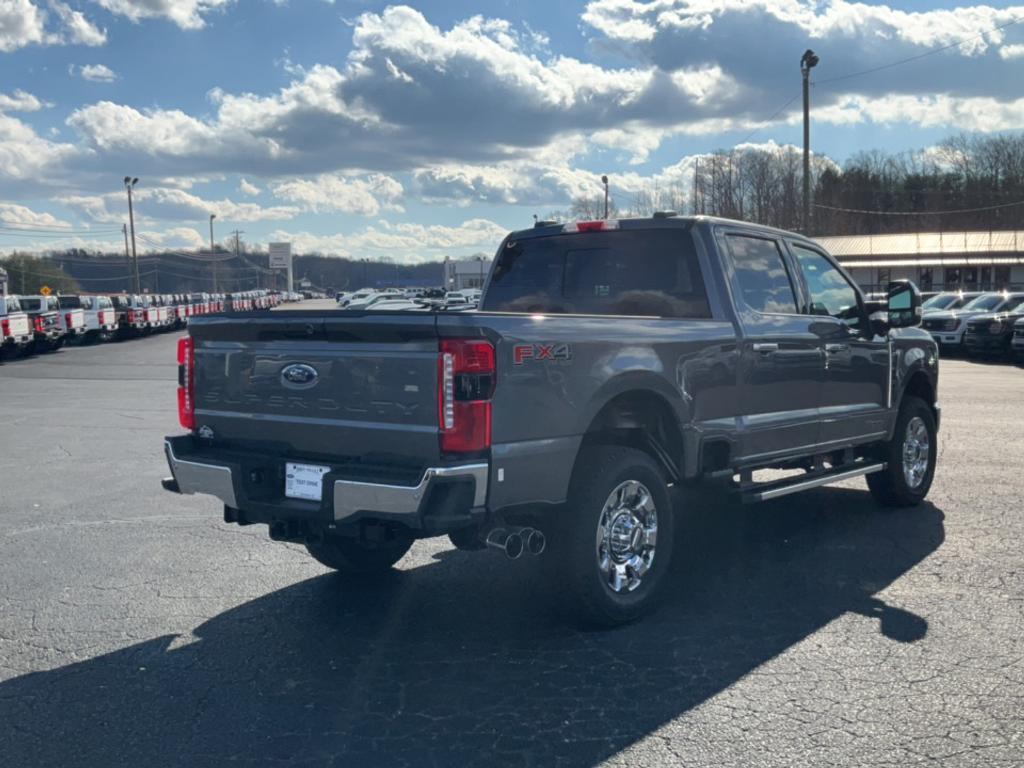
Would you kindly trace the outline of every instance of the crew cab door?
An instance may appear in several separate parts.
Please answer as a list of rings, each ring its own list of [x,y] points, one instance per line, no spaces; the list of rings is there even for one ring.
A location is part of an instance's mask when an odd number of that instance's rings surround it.
[[[801,280],[804,297],[803,311],[812,318],[811,330],[818,337],[824,362],[819,407],[821,423],[821,443],[859,441],[863,438],[877,438],[886,432],[891,351],[889,339],[873,336],[860,292],[826,253],[804,242],[787,240]]]
[[[740,345],[738,438],[742,460],[759,460],[798,451],[818,442],[818,404],[823,362],[820,339],[812,327],[816,320],[798,311],[796,285],[784,255],[784,247],[780,239],[758,232],[721,230],[718,235],[742,333]]]

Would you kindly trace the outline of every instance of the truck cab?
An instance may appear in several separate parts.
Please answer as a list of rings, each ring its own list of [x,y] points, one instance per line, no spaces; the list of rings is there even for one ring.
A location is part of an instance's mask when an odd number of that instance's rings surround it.
[[[64,345],[67,339],[65,327],[57,297],[52,295],[48,296],[35,295],[19,297],[19,302],[23,310],[27,313],[32,324],[33,332],[32,349],[38,351],[56,351]]]

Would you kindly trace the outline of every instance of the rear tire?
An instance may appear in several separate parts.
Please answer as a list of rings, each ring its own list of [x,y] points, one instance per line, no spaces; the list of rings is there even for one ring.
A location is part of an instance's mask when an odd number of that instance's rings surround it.
[[[921,398],[906,396],[900,408],[892,439],[879,449],[877,458],[887,463],[886,469],[866,476],[867,484],[872,495],[878,504],[888,507],[907,507],[919,505],[926,498],[934,476],[938,445],[934,414],[929,406]]]
[[[305,544],[309,554],[320,563],[341,573],[354,574],[379,574],[387,571],[405,555],[412,546],[413,540],[407,537],[397,537],[385,542],[364,542],[356,538],[333,535],[325,535],[322,540]]]
[[[668,487],[660,466],[647,454],[634,448],[618,446],[594,446],[585,448],[577,459],[566,508],[553,516],[554,526],[544,558],[570,610],[584,625],[610,627],[635,620],[653,608],[670,566],[673,544],[673,510]]]

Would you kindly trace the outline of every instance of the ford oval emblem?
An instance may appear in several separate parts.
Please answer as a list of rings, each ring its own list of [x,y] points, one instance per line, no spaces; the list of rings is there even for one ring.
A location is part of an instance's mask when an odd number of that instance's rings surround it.
[[[309,365],[300,363],[295,363],[289,365],[282,369],[281,374],[281,378],[282,384],[286,387],[294,389],[307,389],[312,387],[316,384],[318,377],[318,373],[316,369]]]

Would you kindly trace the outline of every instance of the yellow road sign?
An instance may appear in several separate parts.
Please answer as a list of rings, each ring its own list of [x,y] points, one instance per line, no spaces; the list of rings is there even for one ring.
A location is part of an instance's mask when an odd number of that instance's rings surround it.
[[[52,290],[49,286],[43,285],[40,290],[41,295],[48,296],[52,294]]]

